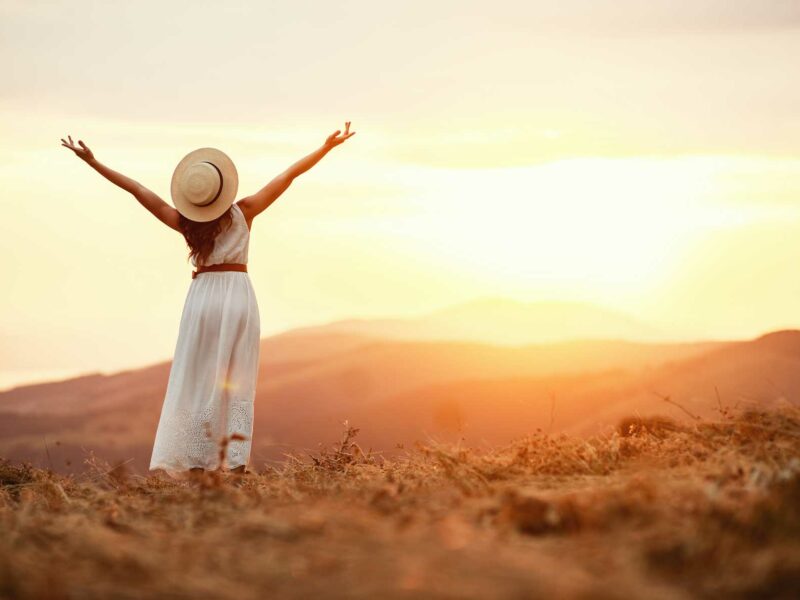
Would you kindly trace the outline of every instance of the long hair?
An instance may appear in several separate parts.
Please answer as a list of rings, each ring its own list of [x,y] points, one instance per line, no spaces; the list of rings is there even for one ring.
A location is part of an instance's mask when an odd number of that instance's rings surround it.
[[[217,219],[206,222],[193,221],[180,214],[179,219],[179,226],[190,249],[187,260],[188,262],[194,255],[196,266],[202,266],[213,250],[216,237],[220,232],[228,230],[232,223],[231,207]]]

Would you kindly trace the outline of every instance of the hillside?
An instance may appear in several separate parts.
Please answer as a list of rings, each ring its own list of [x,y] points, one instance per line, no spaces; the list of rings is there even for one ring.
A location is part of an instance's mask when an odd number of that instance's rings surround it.
[[[535,598],[583,599],[794,598],[800,581],[800,411],[787,403],[771,410],[718,412],[715,418],[684,424],[669,420],[632,420],[619,432],[588,439],[534,432],[507,445],[476,450],[465,445],[423,444],[389,461],[370,454],[358,442],[361,433],[348,430],[336,446],[243,476],[208,473],[182,480],[131,476],[125,469],[92,459],[89,471],[75,478],[0,461],[0,509],[4,534],[0,539],[0,582],[3,598],[88,598],[337,599],[502,599]]]
[[[727,344],[675,360],[664,359],[663,363],[644,369],[629,368],[585,373],[579,376],[564,375],[508,377],[491,379],[473,378],[429,385],[396,395],[357,414],[355,420],[379,439],[381,428],[390,422],[394,438],[406,443],[426,432],[451,441],[462,438],[474,443],[500,444],[537,428],[583,435],[605,432],[614,428],[620,419],[631,414],[668,414],[680,419],[714,416],[721,407],[768,407],[784,401],[796,402],[800,395],[800,331],[784,331],[769,334],[752,341]]]
[[[768,407],[783,399],[795,400],[800,392],[800,331],[784,331],[750,341],[733,343],[656,345],[598,341],[512,347],[463,342],[405,342],[326,333],[313,337],[281,336],[264,340],[256,406],[253,464],[279,463],[287,451],[312,451],[322,444],[333,442],[344,420],[360,428],[363,445],[390,456],[418,440],[466,441],[471,444],[502,444],[537,429],[586,435],[609,430],[620,418],[632,414],[664,414],[685,420],[712,415],[722,406]],[[65,472],[80,471],[89,452],[111,461],[125,460],[137,473],[146,471],[169,370],[169,362],[150,367],[107,376],[95,375],[50,384],[25,386],[0,394],[0,455],[15,460],[27,460]]]
[[[420,425],[437,410],[439,399],[430,396],[430,386],[457,386],[465,380],[469,393],[497,385],[522,378],[545,380],[544,386],[581,386],[599,373],[614,372],[613,381],[621,381],[669,363],[696,357],[721,346],[717,344],[670,344],[658,345],[596,341],[513,347],[467,342],[420,342],[387,340],[321,331],[315,335],[283,335],[263,340],[256,404],[255,435],[253,457],[255,461],[279,461],[287,449],[315,449],[319,443],[332,442],[343,420],[364,424],[362,437],[367,445],[390,453],[398,443],[412,443],[415,436],[427,434]],[[146,469],[171,364],[166,363],[106,376],[99,374],[46,384],[22,386],[0,394],[0,455],[66,471],[82,468],[83,459],[90,450],[107,459],[129,460],[139,473]],[[539,400],[529,393],[527,406],[537,412]],[[505,441],[502,428],[496,429],[495,441]],[[549,416],[549,408],[537,416],[538,422]],[[518,427],[536,424],[513,419]],[[444,436],[451,430],[447,426],[438,428]],[[560,418],[559,428],[571,423]],[[472,385],[476,379],[486,384]],[[483,409],[492,411],[490,402]]]

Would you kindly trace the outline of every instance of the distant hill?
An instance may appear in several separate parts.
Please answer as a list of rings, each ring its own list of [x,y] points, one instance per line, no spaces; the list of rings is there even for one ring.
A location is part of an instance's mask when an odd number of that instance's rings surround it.
[[[768,404],[800,398],[800,331],[779,331],[750,341],[682,344],[662,344],[593,340],[511,346],[469,341],[424,341],[382,338],[350,332],[336,332],[327,327],[290,332],[262,340],[253,453],[254,464],[282,460],[285,450],[313,449],[338,440],[344,419],[360,429],[359,443],[390,454],[398,447],[431,436],[474,444],[501,443],[538,429],[585,434],[611,430],[621,418],[636,414],[667,414],[677,418],[714,415],[721,406],[747,402]],[[142,473],[147,467],[171,364],[162,363],[112,374],[91,374],[69,380],[22,386],[0,393],[0,455],[64,471],[81,470],[89,451],[110,460],[131,460],[130,466]]]
[[[782,331],[763,336],[752,341],[724,344],[700,353],[675,360],[666,360],[658,367],[587,373],[581,376],[562,375],[511,377],[492,379],[466,378],[460,381],[433,384],[397,395],[358,414],[356,419],[367,432],[373,432],[378,437],[391,435],[405,442],[428,434],[451,440],[462,438],[472,444],[499,444],[537,429],[586,435],[612,431],[622,418],[634,415],[664,414],[683,420],[720,418],[721,409],[742,405],[771,406],[785,402],[796,404],[800,401],[800,331]]]
[[[512,399],[515,381],[536,380],[548,404],[551,387],[560,395],[569,389],[581,389],[605,377],[610,385],[727,347],[723,344],[644,344],[596,341],[510,347],[468,342],[382,340],[371,337],[322,330],[315,334],[281,335],[263,340],[256,406],[254,461],[281,460],[286,449],[313,448],[337,440],[344,418],[362,429],[362,441],[390,451],[397,443],[410,443],[415,435],[427,435],[426,418],[444,435],[453,431],[446,412],[461,409],[442,405],[442,390],[458,390],[458,402],[475,405],[474,419],[497,420],[502,412],[498,408]],[[21,386],[0,394],[0,455],[63,470],[80,469],[87,452],[122,460],[133,459],[133,466],[141,471],[147,466],[171,364],[165,363],[108,375],[94,374],[58,382]],[[496,437],[534,425],[509,415],[514,427],[495,429]],[[529,394],[527,403],[533,412],[549,415],[549,410],[537,408],[541,400]],[[577,418],[559,420],[559,428],[575,423]],[[597,397],[600,404],[614,402],[616,397]]]
[[[536,302],[528,303],[498,298],[486,298],[448,307],[420,317],[380,319],[350,319],[332,322],[326,325],[294,329],[290,335],[315,334],[322,332],[353,333],[381,338],[415,340],[452,340],[475,341],[505,345],[517,345],[539,343],[550,343],[570,340],[611,339],[642,341],[663,339],[663,334],[657,330],[625,315],[587,304],[562,302]]]

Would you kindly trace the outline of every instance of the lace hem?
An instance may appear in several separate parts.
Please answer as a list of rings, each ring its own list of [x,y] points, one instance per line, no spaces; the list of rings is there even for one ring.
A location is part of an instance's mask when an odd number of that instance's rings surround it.
[[[225,415],[219,405],[211,406],[200,412],[194,412],[187,409],[175,411],[160,424],[149,470],[161,468],[169,472],[185,471],[197,467],[208,469],[217,469],[219,465],[222,437],[227,436],[229,440],[226,450],[225,468],[233,468],[248,464],[252,445],[253,415],[253,401],[249,399],[234,399],[230,401]],[[245,439],[230,439],[235,434]],[[224,424],[227,415],[227,428]]]

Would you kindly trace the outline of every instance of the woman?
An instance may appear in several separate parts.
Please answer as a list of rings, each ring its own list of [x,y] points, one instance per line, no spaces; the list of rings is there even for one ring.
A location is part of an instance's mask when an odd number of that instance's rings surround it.
[[[101,164],[81,139],[76,146],[71,137],[60,142],[108,180],[129,192],[160,221],[183,235],[189,248],[189,257],[195,267],[183,309],[175,351],[149,469],[163,469],[171,475],[191,471],[229,468],[232,472],[245,473],[250,459],[254,401],[260,350],[260,322],[257,302],[246,267],[250,233],[254,218],[274,202],[298,176],[308,170],[332,149],[354,135],[347,121],[344,133],[338,130],[331,134],[320,148],[295,163],[256,193],[234,202],[238,181],[235,168],[227,155],[213,148],[201,148],[190,153],[181,161],[173,174],[171,191],[174,207],[136,181]]]

